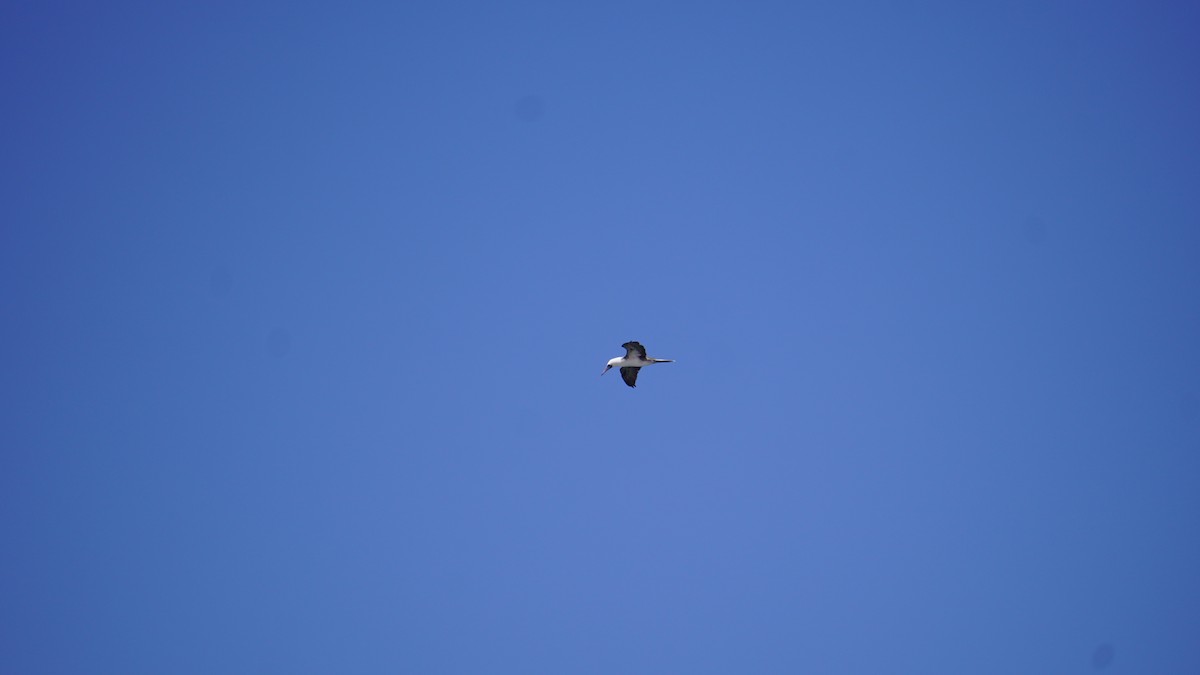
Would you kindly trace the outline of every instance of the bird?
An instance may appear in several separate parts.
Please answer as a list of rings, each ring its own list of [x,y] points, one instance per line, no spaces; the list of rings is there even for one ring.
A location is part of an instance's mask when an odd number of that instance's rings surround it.
[[[647,357],[646,350],[639,342],[632,341],[623,343],[622,347],[626,349],[625,357],[617,357],[608,361],[606,367],[601,375],[606,374],[612,367],[618,367],[625,383],[630,387],[636,387],[636,382],[640,368],[651,364],[658,363],[674,362],[674,360],[653,358]]]

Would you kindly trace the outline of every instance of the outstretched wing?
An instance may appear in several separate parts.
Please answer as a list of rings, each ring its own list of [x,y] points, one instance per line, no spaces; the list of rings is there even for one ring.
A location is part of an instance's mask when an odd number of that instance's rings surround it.
[[[633,341],[622,344],[624,345],[621,346],[627,350],[626,358],[630,358],[636,355],[642,360],[647,360],[646,349],[638,342]]]
[[[620,370],[621,375],[625,383],[630,387],[636,387],[636,381],[640,367],[622,367]]]

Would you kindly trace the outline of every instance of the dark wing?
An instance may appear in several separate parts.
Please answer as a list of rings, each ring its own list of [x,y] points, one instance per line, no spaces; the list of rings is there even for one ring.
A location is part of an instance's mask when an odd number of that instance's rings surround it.
[[[630,387],[636,387],[636,381],[640,367],[622,367],[620,370],[621,375],[625,383]]]
[[[626,359],[636,355],[643,360],[647,360],[646,351],[644,347],[638,342],[633,341],[622,344],[624,345],[621,346],[627,350]]]

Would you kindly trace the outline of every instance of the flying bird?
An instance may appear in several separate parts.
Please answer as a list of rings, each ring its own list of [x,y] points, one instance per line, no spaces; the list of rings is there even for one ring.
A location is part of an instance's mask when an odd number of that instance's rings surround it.
[[[605,374],[611,368],[618,367],[625,383],[630,387],[636,387],[636,382],[640,368],[649,365],[656,363],[673,362],[673,360],[653,358],[647,357],[646,350],[638,341],[625,342],[622,347],[626,349],[625,357],[619,357],[609,360],[606,367],[601,375]]]

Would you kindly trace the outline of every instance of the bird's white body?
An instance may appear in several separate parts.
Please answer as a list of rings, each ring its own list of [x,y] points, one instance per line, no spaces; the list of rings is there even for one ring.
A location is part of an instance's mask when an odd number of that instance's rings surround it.
[[[608,366],[617,368],[626,367],[641,367],[653,364],[656,360],[650,360],[642,359],[636,356],[630,357],[619,357],[611,359],[607,363]]]
[[[623,346],[626,350],[626,355],[622,357],[617,357],[609,360],[605,369],[601,374],[602,375],[612,368],[619,368],[623,380],[630,387],[635,387],[639,369],[645,366],[660,363],[672,362],[672,360],[648,357],[645,349],[639,342],[626,342]]]

